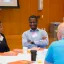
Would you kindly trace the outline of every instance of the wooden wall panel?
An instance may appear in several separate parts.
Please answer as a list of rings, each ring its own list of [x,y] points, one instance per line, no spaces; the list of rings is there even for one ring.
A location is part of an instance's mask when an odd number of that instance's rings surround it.
[[[49,31],[49,28],[50,22],[57,21],[62,22],[62,19],[64,15],[64,2],[63,4],[64,1],[62,0],[43,0],[43,10],[39,11],[38,8],[38,0],[19,0],[20,6],[20,8],[18,9],[4,9],[0,10],[0,20],[2,21],[3,25],[3,33],[7,36],[18,35],[22,35],[23,32],[29,29],[29,27],[28,20],[29,16],[34,14],[38,16],[40,16],[38,27],[41,28],[46,28],[47,31]],[[16,39],[10,40],[12,41],[10,42],[9,38],[11,37],[7,37],[6,36],[8,43],[10,46],[11,49],[16,48],[15,45],[14,47],[15,43],[17,44],[18,42],[15,41],[15,40]],[[14,40],[14,43],[14,44],[12,43],[13,44],[11,45],[10,45],[13,40]],[[19,48],[22,46],[18,45],[18,49]],[[20,42],[19,42],[20,44],[22,43]],[[21,41],[21,38],[20,39]]]
[[[3,10],[2,14],[3,12],[2,21],[4,25],[4,31],[3,32],[7,35],[13,35],[20,34],[25,30],[26,30],[27,27],[24,28],[24,26],[28,26],[28,22],[29,12],[29,3],[28,5],[29,0],[25,2],[25,0],[19,0],[20,4],[20,8],[18,9],[3,9],[2,12]]]
[[[62,1],[63,5],[63,18],[64,16],[64,0]]]
[[[62,21],[63,13],[63,0],[50,0],[49,9],[49,17],[50,15],[49,19],[50,17],[50,22],[57,21],[57,22],[61,22]]]
[[[21,43],[22,45],[21,40],[21,35],[7,35],[6,38],[8,45],[10,49],[10,50],[17,49],[21,49],[22,47]]]
[[[38,27],[42,28],[46,28],[48,31],[48,27],[50,23],[50,22],[57,21],[59,21],[60,22],[63,16],[63,7],[62,0],[52,0],[54,1],[50,0],[42,0],[44,1],[43,4],[43,10],[39,11],[38,8],[38,0],[33,1],[35,0],[26,0],[28,1],[24,0],[19,0],[20,4],[20,9],[2,9],[2,15],[1,19],[3,23],[4,29],[5,30],[3,32],[7,35],[11,34],[9,35],[14,34],[12,35],[16,34],[14,35],[19,34],[20,34],[24,32],[25,30],[29,29],[28,18],[29,16],[34,14],[40,16],[39,23]],[[22,27],[27,26],[24,28]],[[43,14],[43,19],[42,17]]]
[[[19,41],[19,37],[17,37],[17,36],[22,35],[22,33],[26,30],[29,29],[29,25],[28,25],[28,17],[29,17],[29,13],[31,12],[29,11],[29,5],[30,5],[29,0],[26,1],[26,0],[19,0],[19,3],[20,3],[20,8],[17,9],[2,9],[2,17],[1,17],[1,20],[3,24],[3,32],[5,34],[8,44],[10,46],[10,49],[13,49],[17,47],[19,48],[21,48],[21,45],[22,45],[21,42],[22,42],[22,39],[20,38],[20,41]],[[20,45],[17,45],[19,43]],[[15,38],[13,38],[14,36]],[[17,40],[15,41],[15,40]],[[11,37],[10,37],[11,36]],[[15,36],[16,36],[16,37]],[[12,38],[12,39],[11,38]]]

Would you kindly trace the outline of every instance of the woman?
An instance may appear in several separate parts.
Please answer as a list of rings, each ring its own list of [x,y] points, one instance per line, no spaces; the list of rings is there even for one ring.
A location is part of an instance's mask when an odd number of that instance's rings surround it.
[[[3,27],[2,26],[2,22],[0,20],[0,52],[6,52],[10,50],[7,44],[6,39],[3,33],[2,32]]]

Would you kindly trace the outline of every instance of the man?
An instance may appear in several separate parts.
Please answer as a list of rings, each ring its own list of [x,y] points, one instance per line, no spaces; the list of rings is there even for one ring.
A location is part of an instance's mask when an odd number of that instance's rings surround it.
[[[64,64],[64,22],[62,23],[58,26],[57,34],[58,40],[59,41],[54,41],[49,47],[45,60],[45,64]]]
[[[2,26],[2,22],[0,20],[0,54],[2,52],[6,52],[10,50],[7,44],[6,39],[3,33],[2,32],[3,27]]]
[[[41,29],[37,28],[38,20],[37,16],[33,15],[29,17],[29,20],[30,30],[25,31],[22,35],[22,42],[23,46],[30,48],[28,49],[35,47],[41,47],[42,48],[48,45],[48,35],[46,31]]]

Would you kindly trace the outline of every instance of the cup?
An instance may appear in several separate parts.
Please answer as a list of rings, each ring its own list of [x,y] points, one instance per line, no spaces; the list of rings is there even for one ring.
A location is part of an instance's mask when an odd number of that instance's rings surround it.
[[[36,60],[37,64],[41,63],[42,64],[42,59],[43,61],[42,57],[43,59],[43,52],[41,51],[37,51],[37,59]]]
[[[26,54],[27,54],[28,47],[27,49],[27,47],[23,47],[23,53]]]
[[[29,51],[31,52],[31,61],[36,61],[36,58],[37,52],[38,51],[34,50]]]

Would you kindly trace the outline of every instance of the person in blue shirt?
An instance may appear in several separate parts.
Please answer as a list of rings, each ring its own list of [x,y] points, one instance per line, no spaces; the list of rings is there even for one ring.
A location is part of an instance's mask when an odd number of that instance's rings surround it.
[[[29,21],[30,29],[26,31],[22,34],[22,45],[29,48],[30,49],[34,47],[38,47],[43,48],[47,46],[49,41],[48,40],[48,35],[46,31],[42,29],[37,28],[38,23],[38,19],[37,16],[33,15],[29,17]]]
[[[56,41],[52,42],[48,49],[47,55],[46,55],[45,59],[45,63],[43,64],[64,64],[64,22],[62,23],[58,26],[57,34],[58,40],[59,41]]]

